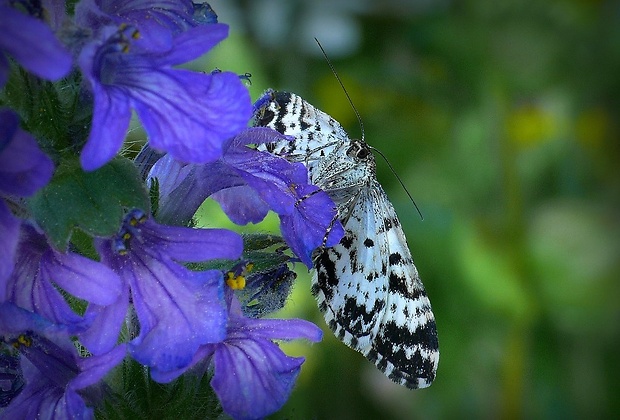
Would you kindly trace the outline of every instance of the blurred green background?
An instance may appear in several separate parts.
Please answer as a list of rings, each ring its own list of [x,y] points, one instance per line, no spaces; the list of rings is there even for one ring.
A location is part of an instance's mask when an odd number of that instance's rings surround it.
[[[361,135],[357,119],[312,37],[321,40],[363,119],[367,142],[384,152],[426,217],[423,222],[385,163],[378,159],[378,177],[396,207],[437,319],[441,355],[437,380],[428,390],[411,391],[393,384],[361,356],[340,343],[327,329],[311,295],[309,275],[303,272],[283,316],[312,319],[326,331],[323,342],[312,346],[305,343],[286,346],[289,352],[308,358],[291,399],[273,419],[433,418],[610,418],[620,414],[620,240],[620,146],[619,141],[620,61],[620,2],[599,0],[507,1],[390,0],[376,1],[212,0],[221,22],[231,24],[231,36],[209,56],[209,66],[251,74],[253,100],[266,88],[294,91],[341,122],[353,137]]]

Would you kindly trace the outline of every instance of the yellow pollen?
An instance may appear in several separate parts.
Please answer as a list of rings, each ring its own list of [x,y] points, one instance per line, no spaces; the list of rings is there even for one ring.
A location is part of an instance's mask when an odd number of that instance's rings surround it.
[[[31,338],[27,336],[22,334],[23,335],[19,335],[16,341],[11,344],[15,348],[19,348],[20,346],[21,345],[26,347],[30,347],[32,344],[32,340]]]
[[[232,272],[228,272],[227,274],[227,278],[226,282],[229,287],[234,290],[240,290],[244,288],[246,284],[246,281],[244,276],[237,276]]]

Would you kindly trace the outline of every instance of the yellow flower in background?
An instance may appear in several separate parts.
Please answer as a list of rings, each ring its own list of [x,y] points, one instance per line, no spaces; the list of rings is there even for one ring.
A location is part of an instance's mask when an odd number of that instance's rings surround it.
[[[538,105],[532,104],[528,104],[517,109],[508,115],[506,122],[507,137],[512,142],[522,148],[535,146],[553,139],[557,135],[559,127],[559,121],[553,113]]]

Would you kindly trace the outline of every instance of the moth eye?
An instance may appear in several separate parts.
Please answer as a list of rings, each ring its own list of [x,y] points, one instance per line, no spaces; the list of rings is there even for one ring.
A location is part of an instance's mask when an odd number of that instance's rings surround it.
[[[356,157],[359,159],[364,159],[368,156],[369,152],[366,148],[360,148],[357,152]]]

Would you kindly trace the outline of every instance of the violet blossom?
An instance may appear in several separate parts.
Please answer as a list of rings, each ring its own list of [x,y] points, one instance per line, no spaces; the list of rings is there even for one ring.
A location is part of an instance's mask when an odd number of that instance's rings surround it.
[[[75,313],[58,289],[63,290],[78,298],[103,306],[109,305],[117,300],[121,292],[121,282],[117,274],[103,264],[72,252],[62,253],[52,248],[44,235],[28,224],[23,222],[15,258],[15,269],[6,281],[0,281],[0,302],[9,301],[23,308],[37,313],[55,323],[71,326],[73,331],[85,330],[94,317],[82,317]]]
[[[166,151],[181,161],[199,163],[213,161],[221,156],[223,142],[246,126],[251,115],[251,105],[247,89],[234,73],[224,72],[206,74],[172,67],[198,57],[208,51],[228,35],[228,26],[221,24],[208,24],[190,28],[174,37],[170,48],[165,50],[152,50],[148,44],[138,42],[141,36],[135,27],[127,26],[106,26],[99,31],[98,39],[86,45],[80,54],[79,65],[90,85],[94,101],[93,120],[89,138],[81,153],[81,163],[85,170],[94,170],[109,161],[120,149],[129,125],[132,108],[136,111],[149,137],[152,148]]]
[[[198,262],[218,258],[237,259],[242,252],[242,240],[238,234],[222,229],[195,229],[160,225],[137,209],[128,214],[116,239],[104,239],[97,241],[96,245],[104,263],[113,268],[120,276],[123,282],[123,291],[120,299],[115,303],[106,307],[91,305],[85,314],[96,313],[100,316],[90,330],[80,336],[82,341],[91,352],[98,354],[107,352],[114,346],[128,310],[130,299],[136,314],[139,325],[139,334],[129,342],[129,351],[133,358],[142,364],[164,371],[186,368],[199,346],[220,341],[225,337],[227,317],[223,299],[223,278],[220,270],[192,271],[176,262]]]
[[[213,370],[212,386],[220,401],[225,412],[236,419],[258,419],[273,413],[281,408],[288,398],[305,359],[301,357],[291,357],[286,355],[274,341],[304,339],[314,342],[320,341],[322,337],[322,330],[308,321],[297,319],[257,319],[245,317],[238,301],[231,289],[225,294],[229,313],[226,338],[221,342],[202,346],[196,354],[191,365],[208,362]],[[183,372],[160,372],[156,370],[151,372],[155,379],[161,382],[168,382]]]

